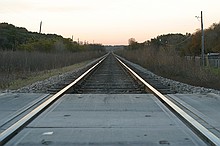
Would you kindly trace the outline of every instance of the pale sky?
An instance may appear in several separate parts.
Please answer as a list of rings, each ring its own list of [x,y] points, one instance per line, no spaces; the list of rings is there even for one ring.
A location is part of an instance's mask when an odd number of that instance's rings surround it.
[[[71,38],[73,34],[74,40],[80,39],[81,41],[85,41],[98,43],[115,45],[122,44],[128,44],[128,38],[135,38],[138,42],[142,42],[158,36],[159,35],[170,33],[193,33],[200,28],[200,22],[194,16],[200,16],[200,12],[203,11],[204,16],[204,28],[207,28],[214,23],[220,23],[220,0],[0,0],[0,22],[6,22],[20,27],[24,27],[31,31],[38,32],[39,30],[40,21],[43,21],[42,29],[42,33],[50,33],[62,35],[64,37]]]

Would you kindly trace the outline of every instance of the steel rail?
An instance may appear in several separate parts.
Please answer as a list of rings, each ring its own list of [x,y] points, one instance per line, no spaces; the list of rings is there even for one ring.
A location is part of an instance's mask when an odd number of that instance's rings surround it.
[[[204,142],[210,145],[219,146],[220,146],[220,139],[210,131],[194,119],[181,109],[165,96],[162,94],[152,86],[143,79],[135,72],[131,69],[124,63],[115,55],[116,58],[125,68],[127,70],[132,74],[134,75],[136,79],[137,79],[142,83],[156,96],[164,103],[170,108],[174,111],[174,113],[181,117],[190,127]]]
[[[41,104],[26,115],[18,121],[5,130],[1,133],[0,134],[0,146],[4,145],[6,143],[15,135],[24,127],[32,120],[42,112],[59,98],[68,90],[72,87],[78,82],[81,80],[93,70],[109,55],[107,54],[103,56],[99,62],[94,65],[89,69],[85,72],[79,77],[71,83],[52,96]]]
[[[16,113],[14,114],[13,112],[13,115],[2,123],[0,126],[0,128],[1,128],[16,118],[32,108],[47,98],[48,98],[49,94],[45,94],[47,95],[43,95],[39,97],[39,98],[33,101],[29,104],[21,109]]]

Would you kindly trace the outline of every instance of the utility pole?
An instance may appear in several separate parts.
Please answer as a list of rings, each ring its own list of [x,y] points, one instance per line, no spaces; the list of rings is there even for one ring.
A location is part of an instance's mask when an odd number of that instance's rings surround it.
[[[42,21],[40,23],[40,28],[39,33],[41,33]]]
[[[205,66],[205,53],[204,40],[204,35],[203,22],[203,13],[201,10],[201,16],[199,16],[201,17],[197,16],[196,17],[199,21],[199,17],[201,19],[201,31],[202,35],[201,36],[201,61],[203,66]]]
[[[202,47],[201,58],[202,56],[202,65],[205,66],[205,53],[204,40],[204,35],[203,22],[203,14],[201,10],[201,27],[202,37],[201,41]]]

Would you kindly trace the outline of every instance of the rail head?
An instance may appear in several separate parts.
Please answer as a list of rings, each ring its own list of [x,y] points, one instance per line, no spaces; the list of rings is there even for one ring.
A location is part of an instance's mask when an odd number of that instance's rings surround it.
[[[220,139],[210,131],[194,119],[180,108],[176,105],[174,103],[161,93],[148,83],[135,72],[130,68],[123,62],[121,61],[117,55],[115,55],[116,59],[120,62],[122,66],[132,74],[137,79],[143,84],[156,96],[171,109],[173,110],[175,114],[176,114],[189,125],[192,130],[195,131],[196,134],[203,139],[203,141],[207,143],[209,145],[213,145],[220,146]]]
[[[15,123],[1,133],[0,134],[0,146],[4,145],[5,144],[15,135],[25,126],[33,119],[42,112],[53,103],[60,97],[68,90],[77,83],[81,80],[88,74],[93,70],[100,64],[104,61],[109,54],[109,53],[105,55],[104,55],[99,61],[85,72],[79,77],[71,83],[65,87],[55,94],[53,95],[44,102],[38,106],[33,110],[26,115]]]

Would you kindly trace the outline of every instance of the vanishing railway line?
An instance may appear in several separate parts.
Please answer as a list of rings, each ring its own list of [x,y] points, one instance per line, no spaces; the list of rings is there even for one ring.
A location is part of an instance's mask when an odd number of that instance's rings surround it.
[[[78,86],[74,89],[73,93],[87,93],[91,94],[91,93],[112,94],[120,94],[131,93],[135,94],[146,93],[143,85],[138,84],[132,77],[119,63],[114,57],[113,55],[109,55],[106,59],[93,73],[80,83],[75,86]]]
[[[55,103],[60,98],[67,93],[74,94],[143,94],[152,93],[169,109],[178,117],[193,131],[208,145],[220,145],[220,141],[218,137],[207,129],[201,124],[195,120],[185,112],[173,102],[166,97],[166,94],[174,92],[168,89],[170,88],[155,83],[155,80],[152,80],[153,87],[136,73],[124,63],[117,56],[112,53],[109,53],[99,60],[99,61],[86,71],[83,74],[68,85],[53,95],[46,97],[42,100],[38,100],[34,103],[32,108],[29,107],[17,115],[22,115],[24,112],[24,116],[21,117],[15,122],[3,130],[0,135],[0,145],[6,144],[16,135],[32,121],[44,111]],[[168,142],[164,141],[160,141],[160,144],[169,144]],[[65,115],[65,117],[69,117],[71,115]],[[8,121],[9,122],[13,121],[13,118]],[[7,125],[7,121],[6,122],[2,125]],[[154,89],[155,86],[160,89]],[[44,140],[42,143],[47,144]],[[148,115],[144,117],[151,117]],[[13,116],[16,118],[19,116]],[[157,91],[160,90],[161,92]]]

